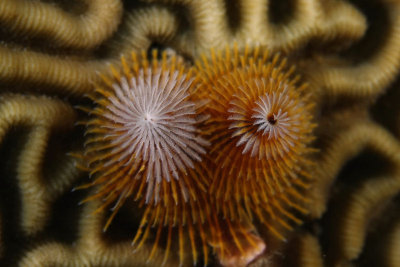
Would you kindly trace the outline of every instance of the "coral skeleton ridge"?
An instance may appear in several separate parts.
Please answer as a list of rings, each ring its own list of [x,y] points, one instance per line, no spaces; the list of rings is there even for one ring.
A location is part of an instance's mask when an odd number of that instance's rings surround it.
[[[314,204],[309,211],[319,217],[325,210],[327,200],[322,198],[327,197],[327,192],[332,185],[340,170],[345,162],[354,157],[368,147],[368,148],[372,149],[384,157],[397,168],[400,159],[399,155],[400,147],[398,141],[393,136],[380,126],[371,122],[367,122],[360,120],[362,121],[355,122],[352,127],[341,129],[341,132],[332,138],[333,139],[330,143],[329,155],[327,152],[321,159],[320,162],[322,168],[318,169],[317,174],[320,178],[319,182],[316,187],[312,192],[315,199]],[[396,172],[394,178],[398,175]]]
[[[89,51],[104,42],[117,29],[122,13],[122,4],[119,0],[82,1],[83,7],[73,10],[69,13],[54,5],[37,1],[15,0],[5,0],[0,3],[0,20],[6,29],[12,29],[14,35],[26,37],[42,38],[60,49],[82,49]],[[86,60],[81,60],[73,56],[67,56],[47,54],[40,51],[22,49],[17,44],[16,46],[0,44],[0,55],[2,59],[0,66],[0,76],[2,81],[13,85],[26,84],[42,85],[53,93],[55,87],[59,93],[70,94],[85,94],[90,86],[90,80],[95,78],[95,71],[102,68],[105,64],[100,61],[87,61],[89,57],[82,57]],[[85,9],[84,15],[79,13],[79,9]]]
[[[316,267],[320,267],[324,266],[322,254],[321,247],[317,238],[311,234],[307,233],[302,233],[297,236],[293,244],[288,253],[293,253],[294,257],[286,264],[292,264],[297,266],[310,267],[314,266]]]
[[[91,266],[144,266],[148,264],[147,260],[149,256],[150,250],[146,250],[139,253],[132,253],[132,247],[129,241],[117,243],[117,244],[110,243],[104,238],[103,231],[104,213],[100,212],[93,214],[101,203],[97,199],[86,204],[79,219],[79,228],[78,239],[73,246],[56,242],[49,242],[38,246],[33,250],[27,253],[20,261],[19,266],[80,266],[84,265]],[[161,266],[163,258],[161,253],[155,253],[152,264]],[[177,262],[169,261],[170,266],[178,266]]]
[[[112,0],[88,0],[82,1],[86,9],[83,14],[76,14],[65,12],[59,7],[50,4],[37,1],[17,0],[3,0],[0,7],[2,12],[0,20],[8,27],[13,29],[18,35],[39,36],[44,36],[59,47],[71,47],[75,49],[90,49],[102,43],[105,39],[111,35],[119,23],[119,19],[115,19],[121,16],[122,12],[122,5],[120,1]]]
[[[18,181],[21,197],[21,228],[28,234],[33,234],[37,232],[45,225],[52,201],[65,191],[78,176],[79,171],[75,171],[74,162],[70,159],[64,156],[64,164],[58,172],[59,176],[65,178],[60,180],[54,179],[50,179],[46,185],[45,182],[43,167],[44,157],[50,137],[54,131],[67,131],[72,129],[76,116],[74,110],[68,105],[58,100],[53,100],[46,97],[32,97],[20,95],[7,95],[1,97],[0,112],[1,116],[0,121],[0,137],[3,141],[6,134],[13,127],[22,125],[29,128],[29,135],[18,157],[16,178]]]
[[[399,211],[400,136],[399,132],[400,2],[393,0],[299,0],[295,1],[245,0],[224,1],[220,0],[96,0],[74,1],[52,0],[0,0],[0,7],[0,222],[0,266],[187,266],[207,264],[211,266],[369,266],[399,266]],[[168,77],[173,80],[165,86],[187,85],[184,91],[138,91],[149,106],[131,105],[129,111],[120,108],[129,98],[125,88],[166,82]],[[160,108],[166,92],[176,93],[164,108],[185,110],[182,116],[161,113]],[[151,133],[135,145],[127,144],[143,132]],[[144,154],[132,169],[128,165],[139,152]],[[150,145],[155,139],[163,148],[164,155]],[[77,168],[79,164],[92,169],[92,174]],[[128,125],[136,124],[139,131],[129,132]],[[88,190],[72,190],[89,182]],[[164,132],[176,132],[172,139],[166,138]],[[169,127],[158,123],[160,118],[167,119]],[[167,164],[160,164],[169,155],[175,155]],[[114,103],[119,108],[107,109],[105,104]],[[77,110],[77,106],[91,111],[91,115]],[[118,184],[113,174],[126,178]],[[87,135],[81,121],[89,122]],[[85,158],[91,158],[89,166],[82,163]],[[116,126],[110,135],[100,135]],[[144,179],[127,179],[133,175]],[[96,159],[95,151],[103,152]],[[136,234],[135,246],[130,245]]]
[[[389,240],[388,251],[389,251],[388,255],[389,255],[386,259],[386,265],[389,266],[396,266],[400,264],[400,257],[399,252],[400,246],[399,242],[400,238],[400,224],[398,219],[396,223],[396,224],[391,232],[389,232]]]

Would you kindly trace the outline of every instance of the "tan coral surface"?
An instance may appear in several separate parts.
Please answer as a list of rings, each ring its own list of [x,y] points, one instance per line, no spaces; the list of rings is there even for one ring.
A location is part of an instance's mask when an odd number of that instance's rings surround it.
[[[106,233],[102,231],[108,211],[93,215],[97,202],[78,204],[89,192],[72,189],[88,181],[88,175],[78,170],[71,154],[82,152],[84,127],[74,124],[86,116],[73,108],[78,105],[91,105],[85,95],[93,90],[93,82],[98,79],[97,73],[118,61],[121,54],[156,48],[177,55],[189,65],[202,55],[208,58],[211,47],[219,49],[236,43],[239,48],[265,46],[273,53],[280,53],[288,57],[288,64],[294,64],[312,91],[317,113],[314,146],[319,149],[314,158],[315,166],[312,172],[315,182],[310,195],[309,213],[302,218],[304,223],[293,231],[285,244],[278,240],[254,219],[253,224],[268,246],[265,253],[254,261],[250,266],[372,266],[399,266],[400,236],[399,218],[400,204],[400,89],[399,75],[400,63],[400,2],[395,0],[203,0],[84,0],[0,0],[0,11],[0,266],[159,266],[164,254],[161,246],[151,261],[147,262],[153,246],[150,242],[140,253],[134,253],[130,243],[140,221],[140,210],[125,204]],[[165,266],[177,266],[177,257],[170,257]],[[191,266],[191,255],[185,255],[184,266]],[[209,266],[220,266],[213,254]]]

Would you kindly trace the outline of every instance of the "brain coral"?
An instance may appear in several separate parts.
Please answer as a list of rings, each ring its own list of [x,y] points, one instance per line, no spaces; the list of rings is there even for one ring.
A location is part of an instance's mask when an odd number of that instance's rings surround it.
[[[142,209],[129,202],[123,205],[106,232],[101,231],[112,212],[106,209],[93,213],[103,203],[100,199],[77,205],[95,190],[71,190],[89,181],[88,173],[77,168],[80,160],[70,155],[83,155],[85,129],[76,122],[87,119],[86,114],[73,107],[94,105],[85,95],[93,92],[100,78],[97,74],[106,72],[110,64],[117,65],[121,56],[132,52],[160,50],[175,57],[186,67],[191,68],[202,57],[211,59],[211,49],[219,49],[236,43],[239,51],[260,46],[286,58],[289,66],[293,65],[307,87],[314,110],[313,146],[319,150],[312,156],[313,166],[309,171],[313,183],[307,194],[308,203],[305,214],[299,216],[303,222],[286,235],[286,242],[279,241],[259,219],[253,218],[228,229],[242,229],[243,239],[250,237],[267,245],[265,251],[248,265],[255,266],[380,266],[400,266],[399,220],[400,164],[400,85],[399,81],[400,55],[400,2],[393,0],[205,0],[96,0],[74,1],[52,0],[1,0],[0,5],[0,159],[0,266],[160,266],[164,260],[165,246],[153,246],[154,242],[144,242],[140,253],[133,253],[132,238],[140,223]],[[235,246],[229,232],[220,231],[224,243],[210,242],[214,248],[223,244],[228,254],[222,264],[228,265],[246,254]],[[171,255],[164,266],[177,266],[179,243],[173,231]],[[220,266],[221,252],[216,249],[217,255],[209,254],[208,266]],[[181,262],[183,266],[192,266],[192,255],[184,252]],[[150,229],[150,235],[157,235]]]

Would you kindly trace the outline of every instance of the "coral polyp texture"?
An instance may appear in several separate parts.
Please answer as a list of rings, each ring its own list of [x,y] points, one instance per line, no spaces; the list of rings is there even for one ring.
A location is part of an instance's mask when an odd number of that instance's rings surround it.
[[[204,265],[217,266],[399,266],[400,121],[399,94],[400,48],[400,2],[393,0],[231,0],[96,0],[74,1],[52,0],[0,0],[0,266],[178,266]],[[100,111],[102,104],[110,103],[108,96],[114,83],[125,93],[121,80],[127,69],[131,76],[157,74],[151,50],[159,50],[157,63],[161,70],[169,70],[169,79],[178,71],[176,86],[182,78],[184,84],[196,75],[186,71],[198,67],[195,62],[215,62],[221,70],[214,70],[220,83],[206,87],[211,91],[206,97],[197,91],[189,97],[179,96],[186,103],[194,103],[193,109],[201,116],[183,115],[197,122],[181,122],[191,127],[179,131],[193,147],[186,158],[178,157],[158,171],[157,155],[151,147],[123,146],[134,137],[121,125],[135,117],[126,118],[124,110],[107,110],[108,117],[97,117],[109,126],[98,129],[103,132],[117,125],[120,130],[102,138],[100,133],[85,133],[86,128],[78,123],[93,120],[88,130],[96,128],[95,112],[89,115],[74,108],[78,106]],[[127,177],[129,157],[112,148],[99,147],[113,144],[144,154],[135,166],[142,188],[127,178],[120,184],[100,176],[112,166],[119,166],[118,175]],[[236,77],[232,62],[225,64],[226,48],[235,44],[238,52],[230,50],[230,58],[239,57],[236,67],[252,64],[239,78],[226,80],[223,76]],[[182,145],[172,146],[160,135],[143,140],[165,142],[162,151],[177,154]],[[165,206],[180,212],[186,223],[171,223],[172,216],[164,217]],[[224,133],[207,116],[206,108],[223,117]],[[71,155],[91,156],[92,175],[76,167],[86,161]],[[142,125],[156,131],[153,122],[162,113],[150,112]],[[164,189],[172,188],[172,182],[176,185],[176,200],[173,193],[166,206]],[[275,77],[274,82],[255,74],[256,79],[245,78],[260,70]],[[191,126],[206,131],[203,139],[209,142],[208,146],[192,136],[199,135]],[[246,165],[253,177],[235,179]],[[175,64],[176,69],[163,68],[162,50],[167,54],[165,65]],[[122,104],[130,98],[116,96],[111,100]],[[132,67],[131,50],[137,54],[137,67]],[[202,65],[203,81],[209,80],[207,67]],[[187,92],[202,80],[195,78],[190,84]],[[93,182],[85,191],[72,189]],[[108,158],[94,159],[96,144],[99,154]],[[213,167],[213,161],[226,164],[221,168]],[[204,179],[192,174],[205,170]],[[142,67],[144,58],[148,58],[148,67]],[[117,133],[126,135],[117,139],[111,136]],[[183,181],[186,190],[177,191]],[[124,69],[121,54],[129,67]],[[199,177],[191,185],[189,177]],[[257,48],[259,56],[251,62]],[[209,132],[219,132],[221,139]],[[270,51],[263,61],[264,50]],[[141,56],[140,51],[146,51],[147,57]],[[86,98],[89,94],[97,105]],[[185,69],[180,75],[180,65]]]
[[[289,221],[300,222],[290,209],[306,213],[305,202],[307,201],[306,192],[312,181],[307,169],[311,164],[310,157],[312,150],[310,143],[313,138],[312,131],[315,126],[312,122],[312,104],[307,86],[294,73],[294,68],[287,65],[285,60],[276,55],[269,55],[268,49],[256,47],[250,52],[247,46],[243,52],[235,48],[217,52],[212,51],[209,60],[205,58],[197,64],[201,85],[198,91],[211,99],[204,112],[210,117],[205,124],[212,146],[208,153],[215,163],[210,191],[211,197],[215,199],[215,205],[225,216],[234,220],[241,220],[243,213],[250,217],[255,216],[279,238],[285,239],[276,227],[291,228]]]

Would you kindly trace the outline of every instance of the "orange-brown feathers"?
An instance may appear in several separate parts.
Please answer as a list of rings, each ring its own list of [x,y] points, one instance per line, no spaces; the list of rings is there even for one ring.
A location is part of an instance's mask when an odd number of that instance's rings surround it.
[[[268,227],[279,238],[284,239],[279,227],[291,229],[289,221],[300,222],[291,210],[306,212],[304,205],[306,199],[302,194],[309,184],[309,176],[307,169],[310,165],[309,154],[313,151],[309,146],[313,139],[312,106],[306,84],[300,82],[300,78],[294,75],[294,68],[287,66],[286,61],[277,55],[271,57],[266,49],[257,47],[251,51],[247,48],[241,54],[236,47],[217,53],[212,50],[210,58],[204,57],[202,61],[197,62],[198,73],[201,87],[197,90],[209,98],[210,102],[205,111],[209,116],[204,128],[210,138],[209,156],[213,159],[216,166],[209,192],[218,211],[222,212],[224,216],[233,220],[241,220],[243,216],[256,217]]]
[[[293,211],[307,212],[304,205],[307,200],[303,195],[311,181],[307,170],[311,165],[309,156],[312,151],[310,144],[313,139],[313,107],[307,87],[287,64],[277,56],[271,57],[266,50],[258,47],[250,52],[248,48],[241,54],[236,47],[219,53],[211,52],[210,58],[205,57],[193,67],[185,66],[173,56],[169,59],[164,52],[159,60],[156,51],[148,61],[145,54],[138,56],[133,52],[129,60],[122,58],[120,71],[111,67],[112,76],[102,76],[103,80],[91,97],[96,105],[95,109],[87,111],[92,117],[87,123],[87,139],[84,159],[95,181],[85,187],[96,186],[96,193],[85,200],[100,198],[104,201],[99,211],[112,206],[112,213],[106,224],[106,229],[121,206],[129,199],[138,203],[144,213],[133,243],[139,248],[151,237],[154,243],[150,253],[152,259],[160,243],[164,242],[166,260],[171,249],[173,234],[177,234],[178,254],[182,263],[189,243],[194,263],[198,261],[198,247],[200,243],[205,265],[208,261],[208,245],[212,246],[222,264],[227,266],[245,265],[263,252],[266,245],[253,229],[252,221],[254,216],[279,238],[285,239],[280,228],[292,229],[291,222],[302,222]]]

